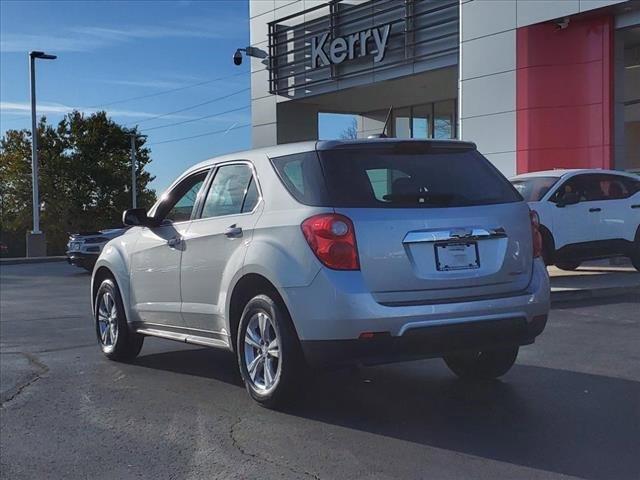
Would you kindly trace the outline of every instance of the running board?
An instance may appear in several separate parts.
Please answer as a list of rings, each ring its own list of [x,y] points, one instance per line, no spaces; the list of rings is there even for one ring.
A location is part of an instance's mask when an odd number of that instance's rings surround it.
[[[171,340],[192,344],[218,348],[229,349],[228,343],[223,340],[192,335],[156,329],[150,328],[135,328],[136,333],[143,335],[156,337]]]

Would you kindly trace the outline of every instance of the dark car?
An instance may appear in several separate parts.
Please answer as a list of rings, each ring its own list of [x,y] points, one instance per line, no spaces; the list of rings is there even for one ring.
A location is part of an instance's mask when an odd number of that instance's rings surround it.
[[[72,264],[92,272],[92,270],[101,251],[108,241],[121,235],[128,229],[126,228],[115,228],[89,232],[82,232],[71,234],[67,246],[67,261]]]

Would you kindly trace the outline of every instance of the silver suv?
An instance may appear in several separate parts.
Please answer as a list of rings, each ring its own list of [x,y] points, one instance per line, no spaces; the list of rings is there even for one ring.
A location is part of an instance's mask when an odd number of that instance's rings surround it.
[[[257,402],[273,408],[294,394],[306,368],[357,363],[369,364],[441,356],[458,376],[490,378],[505,374],[514,363],[520,346],[532,343],[545,327],[549,306],[548,276],[540,256],[541,242],[536,216],[508,181],[469,143],[453,141],[376,140],[308,142],[237,153],[205,161],[185,171],[149,212],[139,209],[125,211],[123,221],[133,228],[107,244],[95,266],[92,281],[92,298],[96,332],[103,353],[112,360],[130,360],[138,354],[147,335],[234,351],[248,392]]]

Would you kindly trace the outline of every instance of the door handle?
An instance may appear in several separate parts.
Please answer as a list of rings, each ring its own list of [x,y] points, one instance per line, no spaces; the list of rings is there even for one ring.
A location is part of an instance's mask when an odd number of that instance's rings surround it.
[[[172,238],[167,241],[167,245],[171,248],[179,248],[182,242],[182,238],[179,236],[177,236]]]
[[[242,237],[243,231],[241,227],[237,227],[236,224],[234,224],[230,226],[224,231],[225,236],[229,238],[237,238]]]
[[[630,208],[634,209],[638,209],[640,208],[640,204],[635,204],[630,206],[632,207]]]
[[[600,212],[601,210],[601,208],[589,208],[589,212]]]

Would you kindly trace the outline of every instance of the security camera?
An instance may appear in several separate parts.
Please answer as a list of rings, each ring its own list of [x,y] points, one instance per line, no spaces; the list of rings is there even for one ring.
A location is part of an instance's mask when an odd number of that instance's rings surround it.
[[[234,64],[238,66],[242,64],[243,57],[241,52],[239,48],[235,53],[233,57]]]

